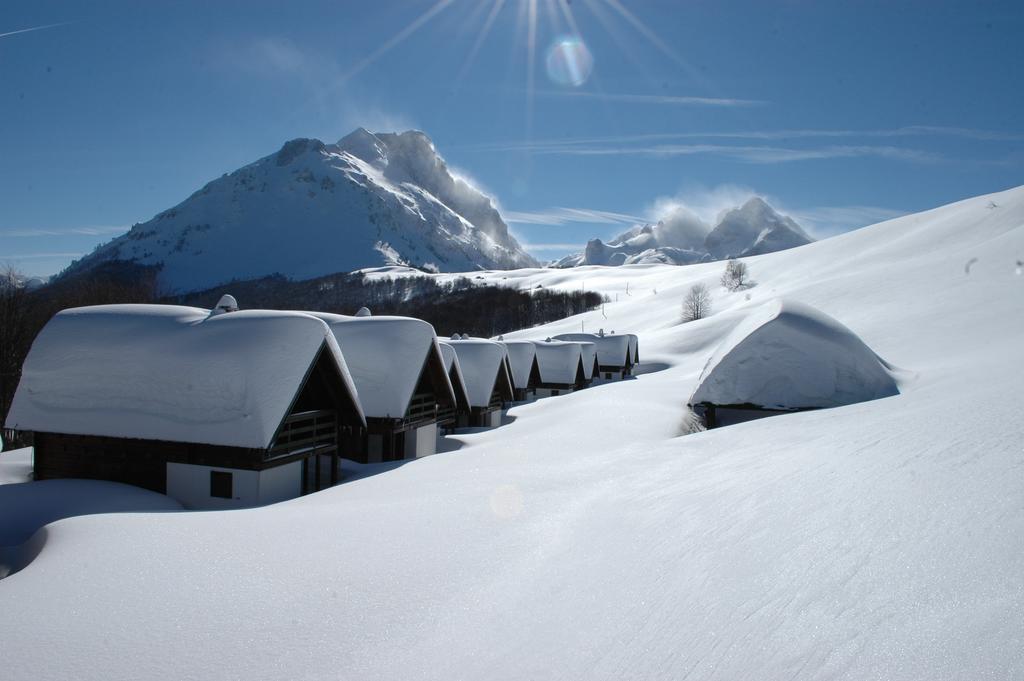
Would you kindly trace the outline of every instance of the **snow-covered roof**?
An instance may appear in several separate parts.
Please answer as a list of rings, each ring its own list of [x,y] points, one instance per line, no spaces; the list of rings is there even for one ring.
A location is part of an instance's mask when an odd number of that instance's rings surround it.
[[[308,315],[294,312],[250,310],[213,315],[205,309],[166,305],[105,305],[67,309],[54,316],[38,335],[24,363],[22,377],[6,421],[7,428],[45,432],[200,443],[253,448],[268,447],[280,423],[286,415],[320,349],[325,347],[359,409],[356,391],[341,351],[325,323]]]
[[[443,342],[439,342],[439,347],[442,357],[446,374],[448,374],[452,387],[457,399],[457,403],[463,406],[468,406],[468,395],[465,381],[458,358],[454,348],[449,344]]]
[[[386,316],[346,316],[327,313],[310,312],[327,323],[345,355],[366,416],[378,418],[402,418],[406,412],[430,353],[440,353],[433,327],[425,321],[408,317]]]
[[[554,336],[555,339],[567,341],[585,341],[596,344],[599,364],[603,366],[625,366],[632,363],[629,349],[630,343],[629,334],[606,334],[602,335],[586,333],[567,333]]]
[[[541,382],[547,384],[563,384],[568,385],[575,384],[577,379],[577,371],[581,361],[582,346],[578,343],[555,340],[534,341]]]
[[[515,388],[525,389],[528,385],[531,372],[536,355],[535,345],[531,341],[517,340],[500,341],[506,350],[510,368],[512,381]]]
[[[597,354],[597,348],[594,343],[586,341],[571,341],[580,346],[582,362],[585,376],[588,380],[594,378],[595,361]]]
[[[499,382],[499,390],[506,394],[511,394],[512,388],[506,369],[504,346],[497,342],[481,339],[472,339],[468,340],[440,340],[441,345],[448,345],[455,350],[465,383],[470,405],[474,407],[485,407],[489,405],[491,396],[497,381],[507,383],[503,388]]]
[[[751,404],[763,407],[788,409],[832,407],[895,395],[898,391],[895,381],[881,359],[851,331],[833,318],[805,304],[787,300],[775,300],[756,308],[722,342],[705,365],[697,388],[690,399],[690,404],[709,403],[721,405]]]
[[[638,336],[635,334],[629,333],[631,334],[625,334],[629,337],[630,358],[633,363],[639,363],[638,342]]]

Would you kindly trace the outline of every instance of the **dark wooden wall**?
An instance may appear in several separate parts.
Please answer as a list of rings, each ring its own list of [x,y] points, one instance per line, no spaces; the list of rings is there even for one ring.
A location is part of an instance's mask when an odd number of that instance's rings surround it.
[[[230,468],[259,470],[265,467],[262,450],[189,443],[178,443],[152,440],[112,438],[108,437],[46,433],[34,434],[34,461],[35,479],[76,478],[109,480],[134,485],[162,493],[166,493],[166,462],[172,462]],[[273,461],[275,466],[283,461]]]

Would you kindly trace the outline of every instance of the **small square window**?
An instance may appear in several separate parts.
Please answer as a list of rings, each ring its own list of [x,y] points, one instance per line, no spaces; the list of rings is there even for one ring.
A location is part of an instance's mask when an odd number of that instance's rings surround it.
[[[233,497],[233,473],[222,471],[210,471],[210,497],[232,499]]]

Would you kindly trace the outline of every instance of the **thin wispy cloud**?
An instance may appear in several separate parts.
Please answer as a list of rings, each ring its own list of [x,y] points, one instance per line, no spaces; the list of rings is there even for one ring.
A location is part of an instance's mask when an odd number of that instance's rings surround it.
[[[51,236],[70,236],[74,235],[87,236],[99,236],[124,233],[128,230],[128,226],[85,226],[83,227],[61,228],[44,228],[12,229],[0,230],[0,237],[25,238]]]
[[[578,243],[521,243],[521,246],[528,251],[575,251],[582,250],[586,244]]]
[[[817,238],[823,238],[906,215],[909,211],[875,206],[853,205],[855,206],[825,206],[797,209],[789,211],[790,215],[804,226]]]
[[[76,258],[85,255],[81,252],[41,252],[37,253],[15,254],[4,254],[0,255],[0,262],[9,260],[13,261],[35,259],[62,258]]]
[[[568,138],[522,142],[511,141],[480,144],[467,149],[479,151],[519,151],[539,153],[560,153],[568,147],[582,147],[599,148],[621,145],[664,143],[681,140],[723,140],[778,141],[804,139],[859,139],[937,137],[968,139],[983,141],[1024,141],[1024,134],[978,129],[936,126],[915,125],[889,129],[854,130],[850,129],[794,129],[739,131],[674,132]]]
[[[297,88],[306,98],[304,106],[295,108],[291,117],[296,127],[309,129],[311,119],[322,121],[309,132],[326,140],[332,140],[361,126],[374,131],[397,131],[419,127],[416,121],[404,112],[395,112],[364,96],[325,87],[325,83],[332,83],[342,77],[343,69],[331,52],[319,46],[300,45],[290,39],[276,36],[257,36],[240,41],[212,44],[209,49],[214,63],[232,77],[239,75],[272,81],[279,87]]]
[[[0,33],[0,38],[2,38],[32,32],[39,31],[71,24],[72,22],[60,22],[58,23],[48,24],[11,31],[3,33]]]
[[[633,215],[608,211],[583,208],[554,207],[540,211],[521,212],[517,211],[507,211],[502,214],[507,223],[558,226],[574,223],[610,224],[635,224],[643,219]]]
[[[690,106],[735,107],[748,107],[762,105],[767,103],[759,100],[686,96],[633,94],[623,93],[608,93],[573,91],[552,91],[538,91],[536,95],[547,98],[588,99],[608,102],[659,105]]]
[[[240,41],[218,43],[211,48],[216,62],[230,71],[263,78],[297,78],[319,83],[325,78],[338,72],[338,66],[326,53],[302,46],[286,38],[274,36],[257,36]]]
[[[833,145],[809,148],[797,148],[766,146],[739,146],[708,144],[669,144],[638,146],[625,146],[571,145],[533,147],[531,153],[549,155],[602,156],[629,156],[672,157],[701,155],[714,156],[749,163],[762,164],[844,158],[875,157],[906,161],[931,162],[942,160],[940,155],[928,151],[889,146],[855,145]]]

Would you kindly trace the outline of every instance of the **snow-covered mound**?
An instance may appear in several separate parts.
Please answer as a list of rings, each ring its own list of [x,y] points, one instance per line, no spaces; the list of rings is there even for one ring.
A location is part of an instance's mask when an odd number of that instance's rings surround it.
[[[807,305],[792,301],[777,300],[768,302],[753,310],[714,351],[700,376],[697,388],[690,399],[690,404],[751,405],[771,409],[799,409],[832,407],[892,396],[898,393],[896,382],[882,362],[857,336],[837,321]]]
[[[529,289],[592,290],[611,297],[603,308],[504,337],[537,340],[601,327],[639,334],[646,374],[512,407],[501,428],[449,437],[443,452],[292,501],[246,511],[86,516],[49,525],[47,545],[26,569],[0,582],[4,679],[353,679],[700,679],[704,681],[858,679],[1024,679],[1024,480],[1021,355],[1024,344],[1024,273],[1024,187],[911,215],[795,249],[747,259],[757,287],[732,293],[719,286],[722,262],[680,267],[648,265],[480,273],[485,281]],[[900,368],[898,396],[830,409],[799,412],[680,437],[687,402],[710,355],[756,307],[777,298],[801,301],[840,321],[874,351]],[[680,303],[696,282],[712,288],[713,316],[681,324]]]
[[[599,239],[590,240],[582,253],[567,256],[555,263],[555,267],[574,267],[584,265],[665,264],[684,265],[708,261],[742,257],[779,251],[810,243],[813,239],[790,217],[781,215],[760,197],[752,197],[741,206],[723,212],[713,229],[684,207],[675,208],[655,224],[634,227],[606,244]]]
[[[109,481],[60,479],[0,485],[0,540],[0,547],[10,547],[24,543],[41,527],[64,518],[103,513],[173,511],[182,511],[181,505],[165,495],[133,486]]]
[[[46,545],[46,533],[37,531],[51,523],[70,517],[104,513],[181,511],[182,507],[175,501],[164,495],[128,485],[108,481],[90,480],[49,480],[6,485],[0,477],[0,579],[23,569]]]
[[[235,279],[245,280],[278,273],[297,280],[377,265],[409,265],[435,271],[460,271],[525,267],[537,265],[512,236],[489,198],[464,180],[452,174],[425,133],[374,134],[360,128],[334,145],[311,139],[287,141],[278,152],[213,181],[180,204],[143,223],[72,265],[68,274],[84,271],[111,260],[161,267],[157,281],[167,293],[200,290]]]
[[[0,455],[0,485],[16,483],[27,482],[32,479],[33,465],[33,451],[31,447],[3,451]]]

